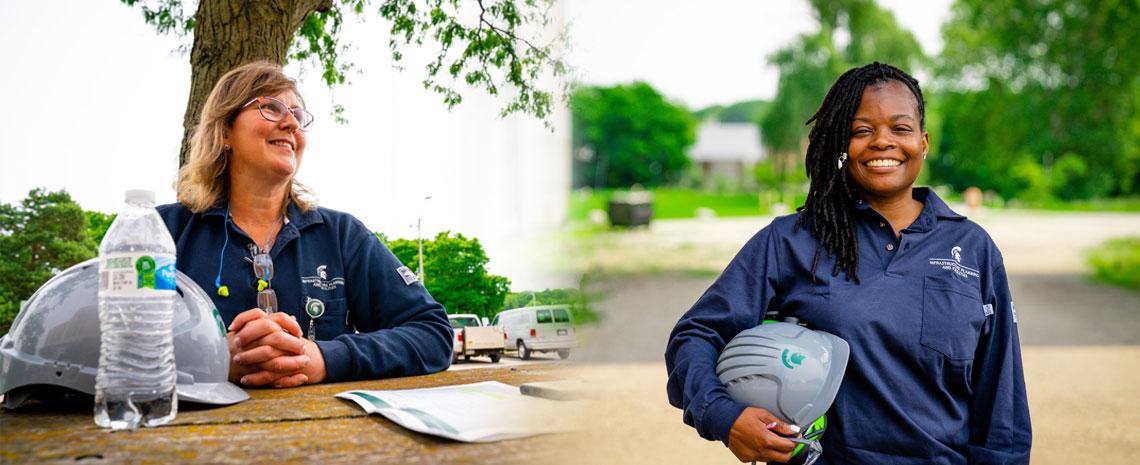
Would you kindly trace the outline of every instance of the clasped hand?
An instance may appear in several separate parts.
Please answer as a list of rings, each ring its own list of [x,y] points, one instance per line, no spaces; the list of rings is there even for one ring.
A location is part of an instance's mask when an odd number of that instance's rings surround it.
[[[292,387],[308,383],[312,384],[323,381],[325,374],[324,360],[319,348],[315,343],[302,337],[302,331],[295,318],[284,312],[267,314],[257,307],[239,314],[230,325],[227,340],[230,358],[229,382],[250,386]]]

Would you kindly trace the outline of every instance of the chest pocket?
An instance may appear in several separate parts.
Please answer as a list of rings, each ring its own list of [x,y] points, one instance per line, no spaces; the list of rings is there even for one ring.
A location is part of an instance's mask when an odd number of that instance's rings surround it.
[[[347,324],[347,311],[345,299],[334,299],[322,300],[324,307],[324,313],[319,317],[315,319],[316,338],[319,340],[329,340],[346,332]]]
[[[982,327],[986,317],[982,305],[980,293],[975,282],[962,282],[951,276],[930,275],[925,277],[923,292],[923,306],[920,341],[923,346],[935,351],[952,360],[973,360]]]

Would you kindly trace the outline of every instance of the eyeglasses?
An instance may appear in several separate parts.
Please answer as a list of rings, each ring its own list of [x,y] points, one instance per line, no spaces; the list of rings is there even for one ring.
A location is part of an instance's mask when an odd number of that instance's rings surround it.
[[[251,250],[252,258],[247,257],[246,260],[251,262],[254,273],[258,280],[257,306],[269,315],[278,311],[278,306],[276,292],[270,287],[274,272],[274,266],[271,258],[267,250],[258,250],[255,244]],[[304,308],[310,319],[308,338],[311,342],[316,340],[315,321],[324,314],[324,305],[320,300],[308,298]]]
[[[297,122],[300,129],[304,131],[308,130],[314,119],[311,113],[301,107],[291,108],[283,102],[272,97],[255,97],[240,108],[242,110],[256,103],[263,118],[272,122],[279,122],[285,119],[287,115],[291,113]]]
[[[258,250],[253,254],[252,259],[246,259],[251,261],[254,273],[258,280],[257,306],[268,314],[275,313],[278,309],[276,292],[270,287],[274,272],[274,267],[273,262],[267,250]]]

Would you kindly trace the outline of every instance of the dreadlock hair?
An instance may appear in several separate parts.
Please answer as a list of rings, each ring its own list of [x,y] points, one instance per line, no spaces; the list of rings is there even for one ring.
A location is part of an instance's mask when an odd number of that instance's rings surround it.
[[[865,87],[892,80],[904,83],[916,98],[920,127],[924,127],[924,100],[917,80],[903,71],[888,64],[874,63],[846,71],[831,87],[818,110],[804,125],[813,125],[809,134],[809,143],[805,159],[805,168],[810,181],[810,188],[805,204],[798,209],[801,213],[795,225],[795,230],[806,223],[811,234],[818,242],[811,269],[814,282],[822,251],[826,248],[829,258],[834,257],[835,263],[831,273],[834,278],[841,270],[858,285],[860,281],[857,271],[859,256],[854,218],[854,202],[858,197],[854,182],[848,170],[838,166],[839,157],[846,152],[849,145],[852,120],[861,102]]]

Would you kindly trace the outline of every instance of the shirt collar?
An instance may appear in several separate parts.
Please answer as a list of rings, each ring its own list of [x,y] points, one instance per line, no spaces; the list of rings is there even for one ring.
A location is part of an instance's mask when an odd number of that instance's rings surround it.
[[[928,187],[917,187],[913,189],[913,198],[925,202],[924,210],[930,209],[932,214],[940,219],[961,220],[967,219],[966,217],[952,210],[933,190]]]
[[[303,211],[292,202],[287,205],[286,212],[286,224],[292,224],[299,230],[309,225],[323,223],[323,217],[316,208],[309,211]],[[202,214],[203,217],[208,217],[215,216],[223,218],[226,216],[227,209],[225,205],[219,205],[206,210]]]
[[[303,211],[294,204],[291,201],[287,207],[287,215],[291,223],[299,230],[304,228],[310,225],[323,223],[323,217],[315,207],[308,211]]]
[[[932,229],[936,221],[940,219],[951,220],[964,220],[966,217],[955,212],[929,187],[914,187],[912,191],[912,198],[924,203],[920,216],[906,229],[913,232],[925,232]],[[871,207],[870,203],[857,198],[855,208],[861,213],[875,213]]]
[[[204,217],[210,217],[215,216],[225,218],[227,209],[225,205],[218,205],[208,209],[200,214]]]

